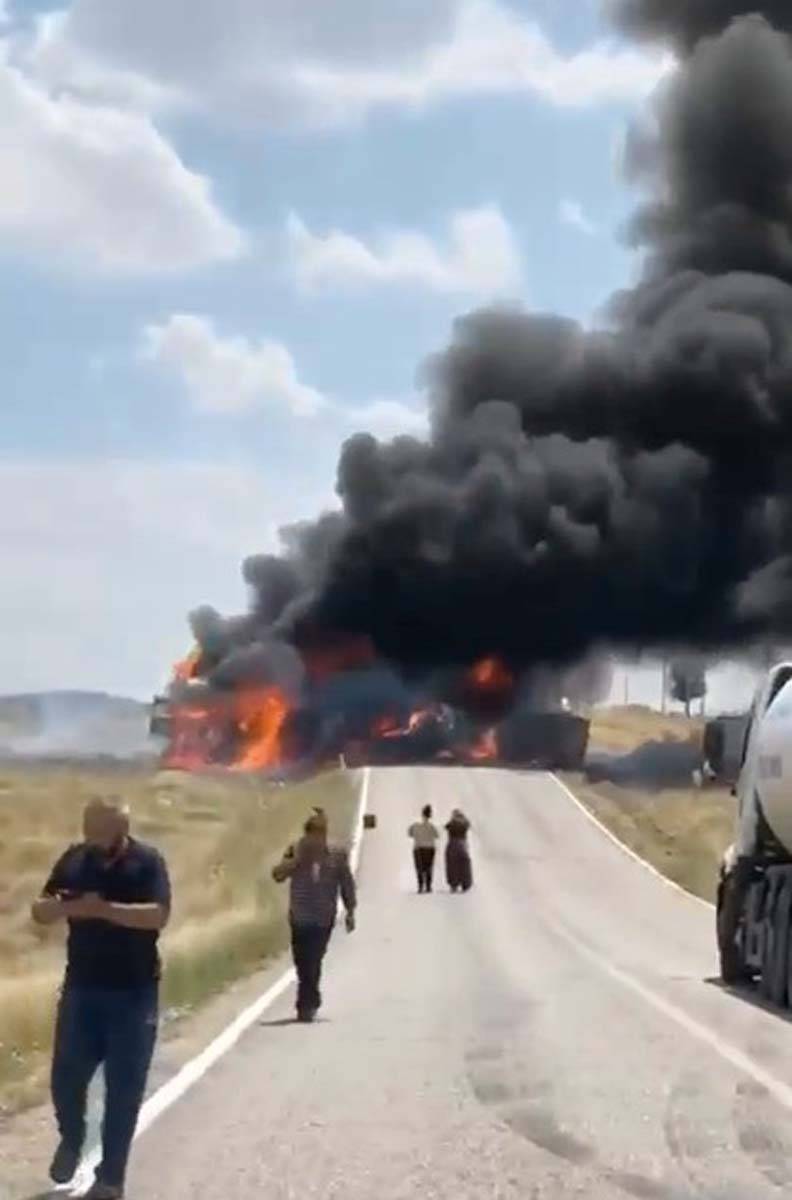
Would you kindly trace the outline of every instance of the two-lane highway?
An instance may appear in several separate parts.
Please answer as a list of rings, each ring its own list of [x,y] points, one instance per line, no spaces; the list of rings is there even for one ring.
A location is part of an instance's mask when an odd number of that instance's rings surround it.
[[[715,972],[712,912],[661,882],[604,837],[551,777],[486,770],[384,769],[372,774],[369,799],[379,825],[366,836],[361,868],[359,930],[350,938],[339,927],[328,961],[323,1019],[310,1028],[291,1024],[291,995],[284,996],[218,1065],[138,1140],[129,1183],[129,1200],[287,1200],[366,1200],[531,1198],[775,1200],[792,1186],[792,1036],[787,1022],[723,991],[710,981]],[[416,895],[406,826],[427,801],[441,820],[457,805],[472,818],[475,889],[467,895]]]

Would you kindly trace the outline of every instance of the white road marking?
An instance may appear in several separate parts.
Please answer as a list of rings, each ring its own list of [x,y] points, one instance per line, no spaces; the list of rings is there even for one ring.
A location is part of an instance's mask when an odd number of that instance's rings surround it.
[[[600,955],[567,930],[554,924],[556,933],[570,944],[574,949],[602,972],[635,994],[656,1011],[674,1022],[687,1033],[707,1046],[738,1071],[751,1078],[788,1110],[792,1110],[792,1088],[769,1072],[743,1051],[718,1035],[713,1029],[702,1024],[679,1007],[655,992],[626,971]],[[553,780],[582,813],[589,820],[621,850],[647,870],[664,884],[672,888],[689,900],[693,900],[712,910],[714,906],[668,879],[623,843],[599,821],[561,780],[552,775]]]
[[[364,829],[364,822],[368,806],[368,798],[370,785],[371,771],[368,766],[363,769],[363,774],[355,826],[350,851],[350,865],[353,873],[357,873],[362,844]]]
[[[603,833],[606,837],[624,853],[668,887],[676,891],[686,898],[706,907],[713,911],[715,906],[710,902],[692,893],[674,881],[668,878],[623,842],[596,817],[588,808],[570,789],[565,783],[554,774],[550,772],[549,776],[554,782],[574,804],[584,817]]]
[[[146,1100],[141,1108],[135,1134],[135,1140],[196,1083],[237,1043],[242,1036],[283,994],[295,980],[294,968],[289,968],[255,1001],[247,1008],[198,1055],[187,1063],[169,1080]],[[350,866],[356,874],[359,864],[370,783],[370,768],[364,767],[353,835],[350,850]],[[67,1189],[70,1194],[78,1195],[91,1185],[95,1171],[101,1159],[101,1148],[96,1148],[84,1158],[76,1176]]]
[[[737,1071],[751,1078],[771,1095],[786,1109],[792,1110],[792,1087],[769,1072],[747,1054],[720,1036],[711,1028],[702,1024],[679,1007],[655,992],[626,971],[601,956],[566,929],[554,923],[553,927],[556,933],[600,971],[608,976],[636,995],[657,1012],[676,1023],[685,1032],[707,1046]]]

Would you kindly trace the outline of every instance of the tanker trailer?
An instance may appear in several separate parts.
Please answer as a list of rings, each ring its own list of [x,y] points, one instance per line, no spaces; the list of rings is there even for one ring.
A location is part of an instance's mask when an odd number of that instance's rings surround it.
[[[792,662],[773,666],[757,689],[745,736],[740,774],[734,793],[738,801],[734,844],[726,851],[721,865],[717,899],[717,936],[722,980],[727,983],[756,982],[763,998],[777,1005],[792,1008],[792,771]]]

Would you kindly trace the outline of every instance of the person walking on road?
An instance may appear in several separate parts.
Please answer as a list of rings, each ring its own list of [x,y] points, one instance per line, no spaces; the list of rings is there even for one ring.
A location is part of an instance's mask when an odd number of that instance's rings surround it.
[[[412,824],[409,828],[408,835],[413,840],[413,853],[419,893],[432,893],[433,874],[436,851],[436,844],[440,835],[432,820],[433,813],[430,805],[426,805],[422,810],[421,820]]]
[[[51,1093],[61,1139],[49,1170],[53,1183],[68,1184],[78,1169],[86,1133],[86,1106],[89,1084],[100,1063],[104,1065],[105,1105],[102,1133],[102,1158],[87,1197],[91,1200],[121,1200],[128,1159],[157,1035],[160,964],[157,942],[170,916],[171,890],[166,863],[158,851],[130,837],[128,812],[113,801],[97,799],[86,807],[83,818],[84,841],[69,847],[55,864],[39,898],[33,904],[32,917],[40,926],[68,922],[67,965],[57,1013],[51,1076]]]
[[[445,854],[445,862],[447,883],[453,894],[459,891],[467,892],[472,886],[472,867],[468,841],[470,822],[459,809],[454,809],[445,827],[448,837]]]
[[[340,895],[346,912],[346,929],[350,934],[355,929],[356,887],[346,851],[329,846],[327,818],[319,808],[305,823],[303,836],[296,846],[290,846],[271,874],[278,884],[290,880],[290,898],[289,915],[293,958],[298,980],[296,1007],[298,1020],[305,1023],[313,1021],[322,1004],[320,987],[323,960],[334,928]]]

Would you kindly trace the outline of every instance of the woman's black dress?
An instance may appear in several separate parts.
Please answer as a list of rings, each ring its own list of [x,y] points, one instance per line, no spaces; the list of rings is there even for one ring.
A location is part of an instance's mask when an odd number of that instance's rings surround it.
[[[467,841],[467,837],[470,827],[469,822],[463,818],[453,818],[445,826],[448,838],[445,854],[446,877],[449,888],[453,891],[461,890],[468,891],[472,886],[472,865]]]

